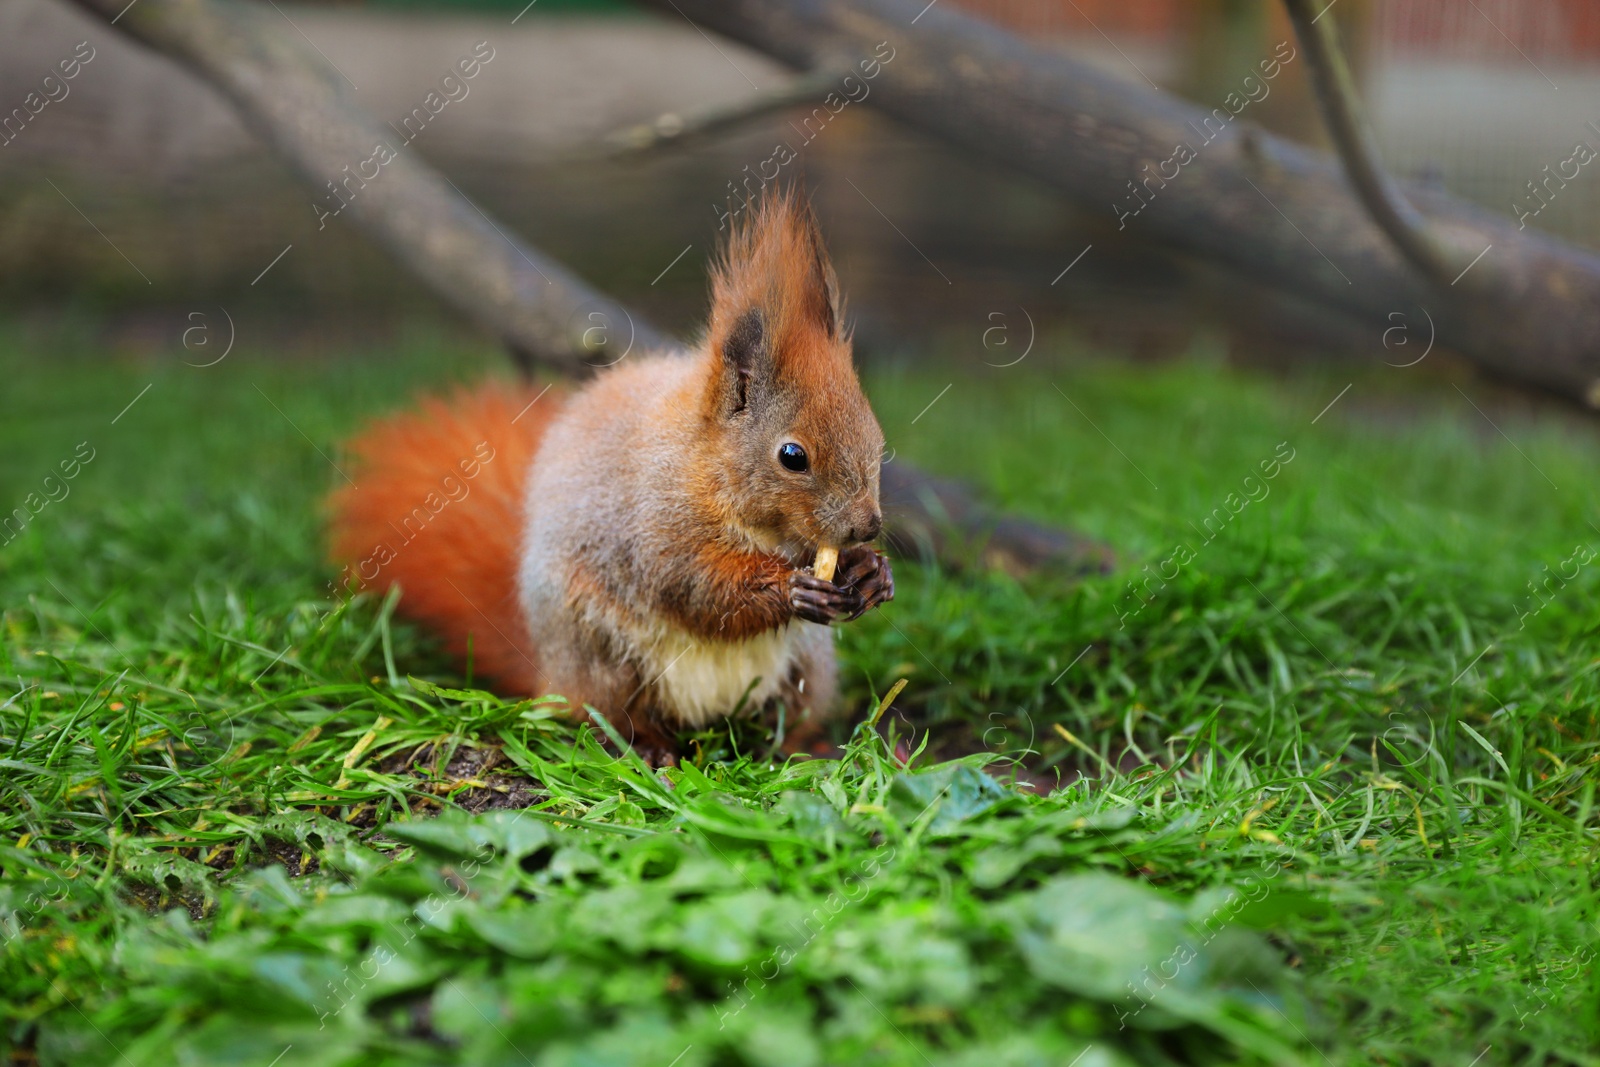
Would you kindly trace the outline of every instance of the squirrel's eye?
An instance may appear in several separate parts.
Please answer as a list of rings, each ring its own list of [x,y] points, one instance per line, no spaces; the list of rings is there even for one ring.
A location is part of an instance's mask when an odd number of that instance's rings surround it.
[[[808,469],[809,461],[806,452],[799,444],[792,442],[786,442],[778,448],[778,457],[783,467],[792,472],[804,472]]]

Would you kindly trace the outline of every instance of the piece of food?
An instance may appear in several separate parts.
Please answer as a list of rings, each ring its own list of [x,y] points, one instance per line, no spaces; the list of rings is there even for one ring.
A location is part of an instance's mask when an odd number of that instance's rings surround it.
[[[836,546],[822,545],[818,549],[813,568],[813,572],[815,576],[825,581],[832,581],[837,565],[839,552]]]

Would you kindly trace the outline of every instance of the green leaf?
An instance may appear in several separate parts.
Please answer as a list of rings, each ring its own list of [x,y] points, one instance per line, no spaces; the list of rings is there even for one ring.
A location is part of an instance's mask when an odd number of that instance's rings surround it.
[[[891,785],[888,807],[896,819],[908,827],[932,813],[927,832],[934,835],[949,833],[964,821],[984,812],[1011,795],[999,782],[967,764],[951,764],[927,772],[897,775]]]
[[[550,901],[531,907],[504,907],[494,910],[474,908],[463,913],[467,925],[491,946],[511,955],[529,959],[538,959],[548,955],[563,936],[563,924],[568,908]]]
[[[1031,971],[1042,980],[1094,999],[1118,1001],[1128,998],[1138,989],[1147,969],[1157,967],[1169,959],[1192,958],[1195,951],[1184,912],[1165,897],[1139,882],[1098,872],[1059,877],[1000,908]],[[1170,967],[1189,984],[1196,978],[1194,968]]]

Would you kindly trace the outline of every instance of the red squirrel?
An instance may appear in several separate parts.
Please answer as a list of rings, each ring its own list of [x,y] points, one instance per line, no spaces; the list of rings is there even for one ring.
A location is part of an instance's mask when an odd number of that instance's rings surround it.
[[[333,554],[362,585],[400,586],[399,612],[438,634],[448,649],[509,695],[560,694],[579,717],[585,704],[597,709],[652,765],[676,760],[675,731],[702,726],[741,707],[785,706],[792,747],[814,736],[836,697],[837,671],[830,623],[851,620],[894,597],[890,561],[871,546],[882,530],[878,487],[884,437],[858,381],[835,275],[810,206],[793,191],[772,194],[735,229],[713,273],[709,328],[694,348],[626,359],[567,395],[489,386],[380,421],[351,441],[353,484],[331,496]],[[838,548],[838,573],[829,581],[808,567],[820,548]]]

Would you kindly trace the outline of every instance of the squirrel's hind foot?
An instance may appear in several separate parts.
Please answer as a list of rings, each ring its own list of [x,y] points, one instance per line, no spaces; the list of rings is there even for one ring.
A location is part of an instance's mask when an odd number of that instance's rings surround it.
[[[622,739],[633,752],[637,755],[653,770],[678,766],[680,751],[675,734],[662,724],[638,715],[625,716],[617,724]],[[616,747],[611,739],[607,737],[602,740],[607,748]]]

